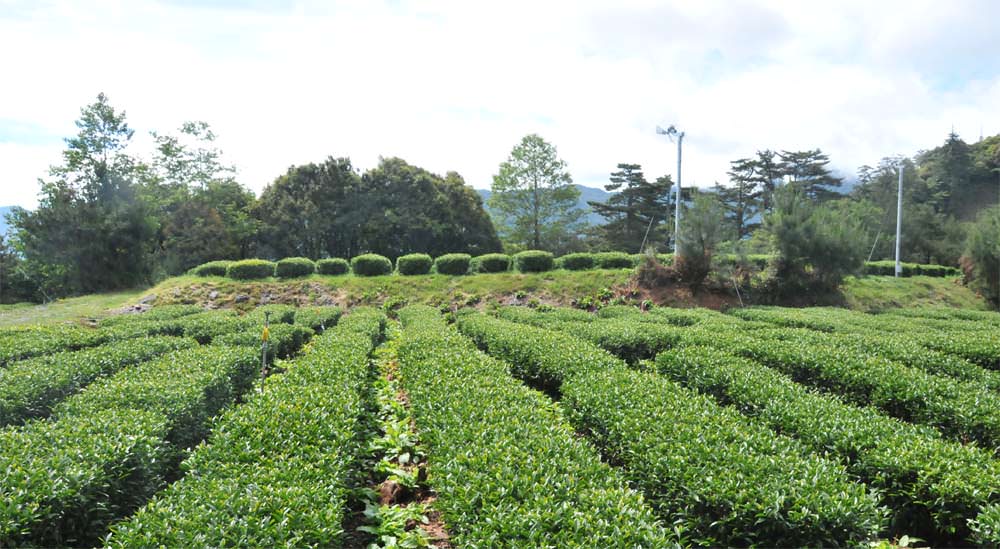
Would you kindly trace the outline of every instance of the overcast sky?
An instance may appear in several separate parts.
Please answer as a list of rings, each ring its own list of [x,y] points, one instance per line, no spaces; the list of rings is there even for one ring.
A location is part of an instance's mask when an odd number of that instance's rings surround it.
[[[35,206],[38,179],[60,158],[64,138],[73,134],[80,108],[105,91],[115,108],[124,109],[143,150],[150,129],[169,133],[187,119],[209,121],[229,162],[238,167],[240,180],[257,192],[292,165],[347,155],[362,170],[376,165],[379,156],[396,156],[435,172],[458,171],[474,187],[488,188],[496,169],[523,135],[536,132],[555,145],[577,183],[599,187],[619,162],[641,163],[649,177],[676,171],[676,147],[653,129],[675,123],[684,132],[684,183],[705,186],[724,180],[729,161],[765,148],[790,149],[823,148],[837,170],[848,176],[863,164],[941,144],[952,127],[969,142],[1000,131],[1000,1],[767,1],[545,1],[303,2],[216,0],[0,1],[0,205]]]

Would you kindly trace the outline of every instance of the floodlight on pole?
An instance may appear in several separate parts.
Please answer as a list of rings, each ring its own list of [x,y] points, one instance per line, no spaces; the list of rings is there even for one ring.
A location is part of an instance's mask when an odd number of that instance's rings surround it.
[[[685,132],[679,132],[673,124],[665,130],[657,125],[656,129],[656,133],[660,135],[666,135],[672,140],[673,136],[678,136],[677,167],[676,196],[675,207],[674,253],[678,255],[678,246],[680,230],[680,221],[681,213],[680,209],[681,195],[681,179],[682,157],[682,145]]]
[[[904,163],[900,159],[898,166],[898,187],[897,210],[896,236],[895,245],[895,277],[900,278],[902,271],[900,253],[901,230],[903,199],[903,177]]]

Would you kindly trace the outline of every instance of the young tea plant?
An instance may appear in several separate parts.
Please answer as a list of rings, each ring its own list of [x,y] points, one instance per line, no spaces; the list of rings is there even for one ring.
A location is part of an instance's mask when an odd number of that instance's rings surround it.
[[[372,439],[369,445],[370,454],[375,462],[372,487],[364,491],[365,508],[364,515],[366,524],[357,528],[373,537],[368,549],[417,548],[430,547],[432,541],[423,526],[432,522],[428,518],[432,511],[427,503],[421,503],[422,496],[426,494],[426,453],[421,445],[407,401],[407,396],[399,384],[397,349],[399,325],[392,325],[387,329],[388,339],[375,353],[378,375],[375,384],[376,416],[379,434]]]

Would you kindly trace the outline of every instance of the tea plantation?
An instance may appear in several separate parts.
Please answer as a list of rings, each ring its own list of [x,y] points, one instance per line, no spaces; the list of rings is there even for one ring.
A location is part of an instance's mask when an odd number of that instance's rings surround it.
[[[145,313],[110,317],[96,326],[20,326],[0,329],[0,547],[522,547],[856,546],[915,537],[932,546],[1000,545],[1000,314],[962,309],[914,308],[874,314],[831,308],[671,309],[608,305],[595,312],[547,306],[486,306],[446,311],[423,305],[342,308],[267,305],[245,312],[163,304]],[[408,258],[404,271],[468,269],[468,257]],[[283,268],[294,274],[303,261],[290,261]]]

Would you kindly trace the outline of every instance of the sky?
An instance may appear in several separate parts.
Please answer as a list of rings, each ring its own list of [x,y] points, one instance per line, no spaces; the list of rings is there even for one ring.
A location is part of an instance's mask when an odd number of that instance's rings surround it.
[[[525,1],[483,2],[471,0],[388,1],[166,0],[0,0],[0,75],[0,205],[36,206],[39,178],[60,161],[64,138],[73,135],[80,109],[103,91],[136,131],[135,154],[148,154],[151,130],[169,134],[189,119],[209,122],[240,181],[257,193],[293,165],[346,156],[362,171],[376,165],[379,158],[395,156],[437,173],[457,170],[472,187],[488,188],[498,167],[525,134],[536,133],[555,145],[576,183],[601,187],[619,162],[640,163],[649,178],[676,171],[676,145],[654,131],[672,124],[684,132],[683,185],[704,186],[725,181],[729,162],[766,148],[792,150],[822,148],[839,174],[850,177],[861,165],[939,145],[952,129],[969,142],[1000,132],[1000,1],[986,0],[835,1]]]

